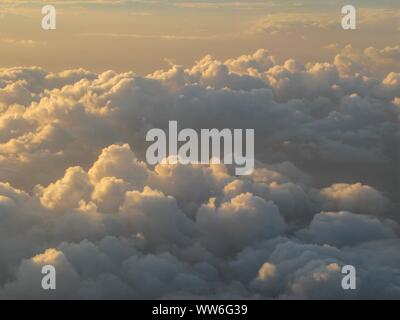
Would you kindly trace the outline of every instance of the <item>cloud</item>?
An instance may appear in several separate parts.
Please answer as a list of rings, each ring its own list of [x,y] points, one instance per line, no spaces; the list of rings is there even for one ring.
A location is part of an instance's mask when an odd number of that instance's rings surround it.
[[[285,228],[285,224],[279,213],[278,207],[271,202],[267,202],[260,198],[249,193],[244,193],[233,198],[230,202],[222,203],[219,208],[216,208],[214,201],[211,199],[209,204],[202,206],[199,210],[196,219],[196,223],[199,229],[204,235],[204,241],[210,250],[220,252],[220,254],[234,254],[255,241],[275,237],[283,233]]]
[[[186,217],[179,209],[173,197],[167,197],[162,193],[145,186],[143,192],[135,191],[126,192],[124,202],[117,214],[122,218],[124,225],[127,225],[129,232],[134,232],[139,234],[145,238],[151,246],[158,246],[164,243],[180,245],[187,242],[186,235],[193,234],[194,230],[193,222]]]
[[[73,267],[66,258],[62,252],[50,247],[43,253],[36,255],[30,259],[23,260],[17,271],[16,281],[5,284],[4,289],[0,294],[0,297],[7,298],[16,298],[20,299],[23,298],[27,299],[38,298],[44,299],[50,297],[49,291],[42,290],[42,287],[37,285],[37,283],[41,283],[42,274],[41,273],[41,267],[45,265],[53,265],[56,269],[58,274],[57,281],[61,289],[55,294],[60,298],[74,290],[77,285],[79,278]]]
[[[44,207],[52,209],[73,208],[78,207],[79,201],[87,199],[91,192],[91,187],[87,173],[83,171],[80,167],[71,167],[66,172],[64,177],[56,182],[41,190],[40,202]]]
[[[262,18],[256,21],[248,28],[247,33],[252,34],[264,34],[276,37],[282,37],[296,35],[304,39],[310,38],[318,32],[322,32],[326,35],[328,31],[334,32],[341,28],[341,20],[344,15],[341,15],[340,10],[343,5],[336,8],[324,8],[324,10],[316,10],[314,5],[310,11],[310,7],[299,12],[293,13],[289,12],[277,12],[269,14]],[[392,6],[378,8],[367,5],[365,8],[356,7],[357,13],[357,30],[362,33],[377,32],[375,31],[397,34],[398,19],[400,15],[400,10]],[[305,8],[306,4],[300,4]]]
[[[97,160],[89,171],[90,179],[95,182],[98,182],[102,179],[108,177],[121,178],[126,181],[142,185],[148,174],[145,162],[139,162],[127,144],[119,146],[113,145],[103,150],[98,160]]]
[[[387,204],[387,200],[380,192],[369,186],[362,185],[361,183],[351,184],[335,184],[327,188],[321,189],[320,194],[323,202],[323,207],[328,210],[348,210],[354,212],[369,214],[378,214],[383,213]]]
[[[359,215],[344,211],[338,212],[323,212],[316,215],[313,218],[308,229],[299,231],[299,236],[300,238],[304,237],[315,243],[323,244],[327,244],[338,247],[347,246],[353,246],[356,244],[375,240],[386,239],[395,237],[395,233],[388,221],[386,224],[381,222],[377,219],[369,216]],[[340,239],[336,236],[340,234]]]
[[[283,35],[290,33],[297,33],[299,29],[303,30],[318,29],[326,29],[331,28],[338,23],[338,19],[334,17],[331,13],[321,13],[317,14],[313,13],[287,13],[283,14],[271,14],[261,19],[250,28],[249,33],[267,33],[274,36]]]
[[[302,63],[294,59],[281,61],[265,50],[222,61],[206,56],[187,69],[176,64],[143,77],[132,72],[120,73],[108,71],[98,74],[80,69],[53,73],[37,68],[0,68],[0,234],[0,298],[362,298],[400,298],[398,274],[400,269],[398,200],[399,90],[398,56],[396,47],[375,48],[358,51],[346,46],[333,61]],[[252,175],[237,177],[230,166],[173,164],[150,166],[145,162],[146,132],[152,128],[167,128],[169,120],[177,120],[180,128],[254,128],[256,135],[256,168]],[[55,265],[59,276],[57,293],[45,292],[40,286],[42,264],[51,262]],[[357,268],[357,292],[341,290],[341,267],[348,263]],[[375,71],[383,66],[391,70],[382,74]]]
[[[389,70],[399,70],[400,66],[399,62],[400,46],[384,47],[386,48],[378,49],[373,47],[369,47],[362,50],[354,48],[350,45],[348,45],[339,49],[339,53],[334,57],[335,64],[338,68],[339,72],[346,75],[358,73],[363,74],[371,75],[382,72],[382,70],[388,71]]]

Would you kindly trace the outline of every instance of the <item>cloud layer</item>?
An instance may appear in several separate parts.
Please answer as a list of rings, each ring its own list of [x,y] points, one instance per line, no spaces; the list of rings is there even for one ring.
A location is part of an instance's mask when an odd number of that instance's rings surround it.
[[[398,47],[370,48],[360,51],[348,46],[340,49],[333,62],[304,64],[292,59],[280,61],[265,49],[222,62],[207,55],[190,68],[175,65],[146,76],[110,71],[97,74],[82,69],[53,73],[37,68],[0,68],[0,234],[0,298],[343,298],[400,298],[400,240],[398,234],[399,183],[400,56]],[[154,127],[167,128],[169,120],[177,120],[180,128],[255,128],[257,168],[251,176],[235,177],[231,167],[222,165],[147,165],[144,160],[146,131]],[[42,291],[40,268],[47,263],[57,268],[57,291]],[[346,291],[341,288],[341,266],[352,264],[357,268],[357,291]],[[381,75],[376,71],[391,67],[391,71]]]

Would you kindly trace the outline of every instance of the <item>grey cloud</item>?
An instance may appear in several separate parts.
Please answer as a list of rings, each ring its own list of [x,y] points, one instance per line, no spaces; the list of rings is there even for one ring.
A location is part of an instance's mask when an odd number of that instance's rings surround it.
[[[397,48],[370,49],[358,52],[347,46],[332,62],[303,64],[295,60],[280,61],[264,50],[222,62],[208,56],[189,68],[175,66],[141,78],[132,72],[120,73],[109,71],[99,74],[78,70],[50,73],[38,68],[20,68],[0,69],[0,271],[0,298],[205,298],[399,298],[398,178],[399,114],[400,87]],[[177,120],[180,128],[254,128],[256,133],[256,169],[251,176],[236,177],[228,165],[166,165],[148,166],[144,160],[146,131],[155,127],[166,128],[169,120]],[[59,269],[61,287],[55,296],[40,290],[40,265],[53,262]],[[358,269],[358,292],[345,292],[340,287],[340,267],[351,263]],[[382,65],[395,67],[383,76],[376,72]]]

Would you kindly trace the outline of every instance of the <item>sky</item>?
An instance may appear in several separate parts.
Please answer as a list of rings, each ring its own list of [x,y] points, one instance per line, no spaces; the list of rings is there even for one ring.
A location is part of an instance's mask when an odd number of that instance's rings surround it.
[[[357,30],[342,30],[341,23],[343,1],[160,1],[120,0],[0,1],[0,299],[400,299],[400,166],[400,6],[398,1],[353,1],[357,14]],[[253,129],[255,133],[255,169],[250,175],[236,176],[233,166],[221,164],[148,164],[146,133],[153,128],[167,129],[171,120],[177,121],[179,129]],[[57,8],[57,30],[41,30],[41,6],[51,4]],[[41,285],[44,265],[53,265],[57,272],[57,290],[44,290]],[[356,289],[344,290],[342,268],[348,264],[356,269]]]
[[[250,53],[262,47],[268,47],[272,53],[287,58],[294,56],[305,61],[309,59],[323,61],[333,55],[323,47],[333,43],[344,44],[351,43],[358,47],[395,45],[398,38],[399,20],[399,7],[396,1],[379,1],[379,7],[371,1],[353,1],[359,10],[359,29],[353,32],[344,33],[340,26],[341,10],[346,1],[322,2],[318,1],[135,1],[52,1],[58,11],[56,31],[46,32],[40,28],[42,1],[0,1],[0,58],[5,66],[23,66],[38,65],[53,71],[82,67],[95,71],[113,70],[122,71],[131,70],[144,75],[167,66],[171,61],[188,66],[208,53],[219,59],[227,59],[234,55]]]

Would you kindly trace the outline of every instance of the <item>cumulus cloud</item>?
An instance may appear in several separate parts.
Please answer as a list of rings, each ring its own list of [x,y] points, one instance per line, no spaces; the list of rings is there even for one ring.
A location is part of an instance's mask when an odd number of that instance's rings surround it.
[[[362,50],[354,48],[350,45],[348,45],[339,49],[339,52],[334,59],[339,71],[343,74],[352,74],[357,73],[371,75],[382,72],[383,69],[389,73],[389,70],[398,70],[400,67],[399,62],[400,46],[386,47],[382,49],[378,49],[373,47],[369,47]]]
[[[323,188],[320,192],[320,196],[322,197],[323,205],[324,209],[329,210],[348,210],[354,212],[369,214],[379,214],[384,212],[387,200],[380,192],[369,186],[363,185],[361,183],[351,184],[335,184],[327,188]]]
[[[395,233],[389,221],[387,223],[379,221],[377,218],[363,215],[358,215],[344,211],[338,212],[322,212],[314,216],[307,230],[300,230],[298,234],[300,238],[304,237],[315,243],[326,244],[338,247],[345,246],[352,246],[356,244],[375,240],[386,239],[395,237]],[[340,239],[336,236],[340,234]]]
[[[284,222],[280,215],[277,207],[271,202],[266,202],[262,199],[249,193],[244,193],[237,196],[227,203],[223,203],[217,209],[212,198],[209,204],[201,207],[198,212],[196,222],[200,231],[204,234],[206,245],[210,250],[223,252],[234,253],[259,240],[275,237],[283,233],[285,226]]]
[[[398,273],[400,269],[398,214],[398,166],[400,86],[397,47],[369,48],[360,52],[346,46],[332,62],[304,63],[291,59],[282,62],[265,50],[220,62],[208,55],[189,68],[175,65],[142,78],[132,72],[120,73],[109,71],[97,74],[80,69],[54,73],[37,68],[2,68],[0,74],[0,298],[372,298],[400,298]],[[230,166],[166,164],[151,166],[145,162],[145,133],[153,127],[167,129],[169,120],[177,120],[180,128],[253,128],[256,134],[256,167],[252,175],[237,177]],[[46,264],[56,265],[58,278],[56,293],[43,291],[40,286],[41,267]],[[341,267],[347,264],[356,266],[358,290],[353,292],[341,290]],[[383,75],[374,71],[384,66],[393,69]]]

